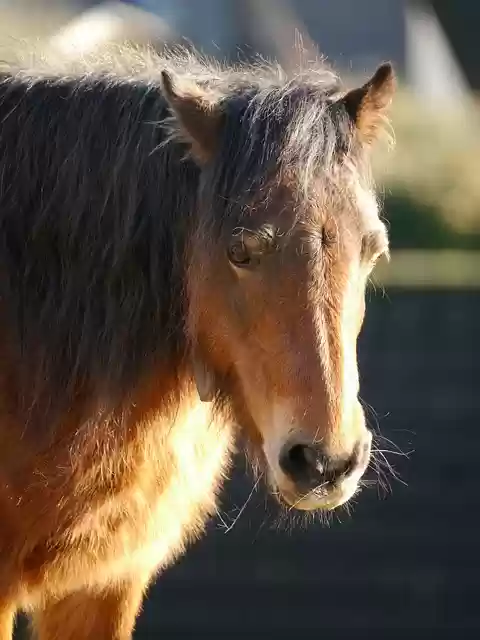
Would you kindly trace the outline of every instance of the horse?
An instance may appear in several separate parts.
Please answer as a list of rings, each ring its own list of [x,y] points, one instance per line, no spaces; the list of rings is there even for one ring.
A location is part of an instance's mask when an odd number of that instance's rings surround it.
[[[388,255],[388,233],[381,216],[370,167],[371,149],[384,131],[396,83],[391,63],[383,63],[364,85],[346,91],[338,76],[320,60],[289,76],[277,64],[263,61],[228,66],[180,49],[161,54],[126,49],[113,56],[79,62],[71,69],[60,61],[41,61],[33,67],[12,63],[0,69],[0,515],[0,640],[10,640],[16,612],[26,611],[39,640],[130,640],[148,585],[198,538],[217,509],[217,498],[240,441],[279,503],[295,513],[327,513],[348,502],[360,487],[371,456],[371,435],[358,398],[359,382],[356,343],[364,319],[366,283],[379,257]]]

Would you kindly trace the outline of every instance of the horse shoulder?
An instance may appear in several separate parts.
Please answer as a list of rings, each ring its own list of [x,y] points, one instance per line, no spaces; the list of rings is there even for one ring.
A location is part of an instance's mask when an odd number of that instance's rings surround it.
[[[128,417],[122,420],[84,423],[80,426],[66,421],[62,429],[63,436],[48,447],[41,447],[33,429],[26,429],[1,410],[6,389],[0,387],[0,441],[5,444],[0,473],[0,506],[9,524],[0,528],[0,549],[9,549],[6,574],[11,585],[20,580],[23,606],[34,606],[46,591],[59,594],[87,586],[98,587],[129,576],[151,575],[183,553],[187,544],[202,533],[206,520],[216,510],[216,495],[229,462],[233,439],[231,426],[213,417],[209,404],[200,402],[195,392],[184,393],[176,406],[162,407],[162,396],[144,389],[138,394]],[[10,459],[9,452],[14,454],[16,461]]]

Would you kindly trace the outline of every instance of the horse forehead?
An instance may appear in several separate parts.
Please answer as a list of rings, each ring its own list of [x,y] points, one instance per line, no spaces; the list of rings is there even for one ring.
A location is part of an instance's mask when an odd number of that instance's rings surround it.
[[[253,197],[246,209],[248,213],[247,218],[259,225],[265,222],[272,222],[279,232],[285,233],[293,244],[308,244],[315,249],[324,237],[325,230],[332,229],[332,235],[337,235],[344,246],[355,245],[361,238],[364,232],[375,228],[380,224],[379,209],[375,193],[372,189],[364,185],[353,176],[345,176],[338,184],[333,184],[328,180],[318,178],[306,192],[303,187],[295,178],[288,177],[269,185]]]

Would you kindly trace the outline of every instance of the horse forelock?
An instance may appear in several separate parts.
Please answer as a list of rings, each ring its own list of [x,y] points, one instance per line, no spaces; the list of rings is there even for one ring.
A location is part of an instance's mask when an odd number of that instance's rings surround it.
[[[269,81],[260,82],[253,76],[248,84],[242,75],[238,80],[238,87],[232,79],[230,88],[220,100],[223,122],[218,154],[209,170],[209,177],[205,195],[207,204],[205,211],[214,237],[225,228],[230,230],[247,215],[251,202],[267,202],[272,189],[285,184],[295,191],[299,222],[311,208],[311,204],[321,191],[323,200],[330,192],[337,200],[340,192],[351,198],[352,182],[360,180],[370,183],[369,166],[358,151],[354,134],[346,113],[337,102],[342,93],[339,78],[328,69],[321,65],[292,77],[284,77],[270,69]]]

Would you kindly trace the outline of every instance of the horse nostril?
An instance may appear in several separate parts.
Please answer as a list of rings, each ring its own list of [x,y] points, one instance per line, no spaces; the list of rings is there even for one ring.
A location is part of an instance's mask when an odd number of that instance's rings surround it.
[[[314,445],[296,444],[292,446],[285,446],[280,457],[280,466],[283,472],[292,479],[295,483],[306,484],[318,484],[326,470],[323,457]]]
[[[307,489],[327,484],[333,484],[340,479],[348,476],[359,466],[360,460],[358,447],[350,458],[329,458],[319,446],[298,443],[293,445],[285,445],[279,459],[281,469],[294,483]]]

